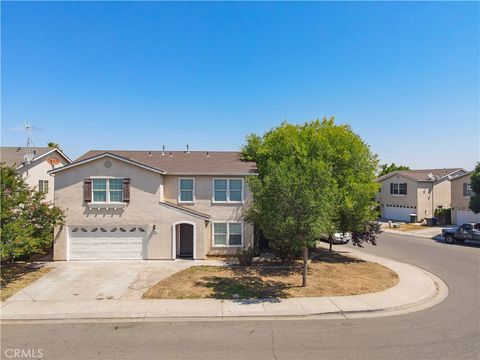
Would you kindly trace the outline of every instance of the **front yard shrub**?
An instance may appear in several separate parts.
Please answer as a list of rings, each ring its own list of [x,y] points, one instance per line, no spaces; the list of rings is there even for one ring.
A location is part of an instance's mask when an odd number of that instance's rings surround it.
[[[0,218],[1,224],[0,230],[1,244],[0,250],[2,259],[13,259],[21,257],[25,257],[37,253],[41,253],[50,248],[53,242],[53,232],[55,226],[59,226],[63,224],[64,215],[61,209],[51,205],[45,201],[45,194],[36,191],[30,188],[16,171],[13,167],[0,164],[1,176],[1,192],[0,196],[1,208]]]
[[[451,224],[451,209],[449,208],[443,209],[439,209],[437,208],[434,213],[435,217],[437,217],[440,224],[444,225]]]

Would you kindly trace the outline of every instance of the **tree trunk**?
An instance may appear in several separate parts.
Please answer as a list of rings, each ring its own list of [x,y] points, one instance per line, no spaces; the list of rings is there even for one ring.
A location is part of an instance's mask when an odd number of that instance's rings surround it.
[[[332,252],[333,240],[333,238],[330,234],[329,239],[329,252]]]
[[[304,247],[303,250],[303,263],[302,282],[302,287],[306,287],[307,285],[307,280],[308,262],[308,247]]]

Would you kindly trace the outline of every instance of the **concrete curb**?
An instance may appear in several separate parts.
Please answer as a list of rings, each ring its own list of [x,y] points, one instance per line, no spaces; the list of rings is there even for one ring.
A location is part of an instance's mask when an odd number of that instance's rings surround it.
[[[49,322],[116,321],[157,321],[226,320],[325,319],[351,319],[390,316],[404,314],[430,308],[442,302],[448,295],[448,287],[442,280],[433,274],[411,265],[376,256],[360,250],[342,247],[342,254],[368,261],[375,262],[387,267],[396,272],[400,279],[398,285],[383,291],[365,295],[255,300],[224,300],[210,299],[188,300],[105,300],[77,301],[7,301],[1,304],[1,318],[3,323],[14,322],[45,321]]]

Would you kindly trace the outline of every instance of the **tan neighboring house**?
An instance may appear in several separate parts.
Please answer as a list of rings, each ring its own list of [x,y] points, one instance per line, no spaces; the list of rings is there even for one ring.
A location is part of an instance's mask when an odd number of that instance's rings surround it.
[[[62,166],[72,162],[60,149],[45,147],[1,147],[1,157],[0,161],[10,166],[14,166],[18,172],[29,186],[32,188],[45,193],[45,201],[54,202],[54,179],[48,173],[48,171]]]
[[[471,175],[473,171],[468,172],[456,178],[451,181],[452,206],[452,223],[460,225],[464,223],[472,223],[470,222],[480,223],[480,214],[476,214],[469,209],[469,204],[470,198],[473,194],[471,187]]]
[[[381,217],[388,220],[406,221],[410,221],[410,214],[416,214],[419,221],[434,216],[435,209],[444,208],[450,208],[452,201],[451,193],[452,189],[451,181],[467,172],[461,168],[451,168],[449,169],[426,169],[418,170],[398,171],[387,174],[377,179],[381,184],[381,188],[377,198],[380,204]]]
[[[55,203],[65,211],[66,219],[65,225],[55,230],[54,251],[54,260],[129,259],[174,259],[180,257],[203,259],[208,255],[234,254],[240,248],[253,244],[254,233],[252,225],[244,222],[242,215],[251,200],[251,195],[245,182],[245,177],[255,172],[255,163],[242,161],[239,152],[119,151],[90,151],[70,164],[49,172],[55,177]]]

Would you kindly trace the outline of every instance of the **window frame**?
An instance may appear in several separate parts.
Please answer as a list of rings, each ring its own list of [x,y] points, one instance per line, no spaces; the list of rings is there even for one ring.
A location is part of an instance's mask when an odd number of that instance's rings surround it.
[[[195,203],[196,201],[196,193],[195,195],[196,186],[195,177],[179,177],[178,180],[178,200],[177,198],[178,203],[191,204]],[[182,200],[181,197],[181,180],[192,180],[193,182],[192,196],[192,200]],[[191,190],[187,190],[185,191],[189,191]]]
[[[46,180],[40,179],[38,182],[38,192],[46,194],[47,193],[48,193],[49,188],[49,184],[48,180]],[[45,183],[46,185],[46,191],[45,188]]]
[[[405,184],[407,183],[393,182],[392,183],[392,191],[394,192],[390,192],[390,195],[397,196],[406,196],[407,194],[407,190],[405,187],[405,193],[400,193],[400,186]],[[397,187],[397,193],[395,193],[395,187]]]
[[[212,223],[211,238],[211,243],[213,248],[224,247],[228,247],[239,248],[244,246],[244,222],[240,221],[213,221]],[[240,224],[241,230],[241,244],[239,245],[230,245],[230,224]],[[215,244],[215,224],[226,224],[226,243],[225,245],[219,244]]]
[[[472,197],[474,195],[473,192],[471,185],[471,183],[465,183],[466,185],[466,195],[463,196],[468,198]]]
[[[214,177],[216,178],[212,178],[212,203],[219,204],[231,204],[229,203],[238,204],[244,204],[245,194],[244,178],[240,177]],[[226,200],[215,200],[215,180],[226,180],[227,184],[226,193]],[[230,181],[232,180],[240,180],[241,182],[241,200],[237,201],[238,200],[230,200]]]
[[[124,197],[124,191],[123,186],[124,178],[118,177],[109,177],[99,176],[97,177],[91,177],[92,181],[91,190],[91,199],[92,199],[91,203],[94,204],[124,204],[125,202],[123,201]],[[94,198],[94,191],[106,191],[106,201],[95,201]],[[94,187],[94,181],[97,180],[106,180],[106,186],[105,190],[95,190]],[[110,201],[110,191],[114,191],[121,192],[121,201]],[[122,188],[120,189],[110,189],[110,180],[113,180],[121,180]]]

